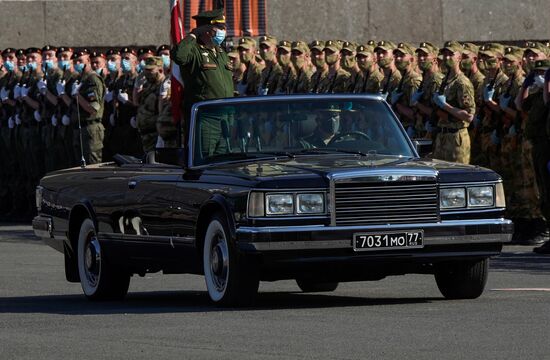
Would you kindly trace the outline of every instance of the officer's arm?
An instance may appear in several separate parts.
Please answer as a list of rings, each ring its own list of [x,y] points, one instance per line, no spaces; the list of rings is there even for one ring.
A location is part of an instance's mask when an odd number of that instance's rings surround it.
[[[55,106],[58,104],[58,100],[57,96],[53,94],[47,88],[46,93],[46,98],[49,103]]]
[[[460,84],[458,90],[457,96],[458,98],[459,104],[462,108],[458,107],[454,107],[447,103],[445,105],[443,109],[452,115],[456,120],[470,122],[474,119],[475,109],[475,97],[473,87],[471,84]]]
[[[22,98],[31,108],[35,110],[39,110],[40,108],[40,103],[37,101],[33,99],[29,96],[28,95]]]
[[[515,102],[516,108],[521,111],[525,111],[524,110],[523,106],[525,101],[529,95],[529,90],[528,86],[527,88],[522,86],[516,97]]]
[[[178,45],[171,50],[171,56],[175,63],[179,65],[185,65],[191,62],[193,57],[194,52],[197,42],[196,36],[194,34],[190,34],[183,39]]]
[[[89,87],[84,94],[77,94],[79,104],[81,108],[91,116],[95,116],[101,108],[101,104],[103,103],[104,91],[102,91],[102,84],[99,80],[96,81],[94,86]]]

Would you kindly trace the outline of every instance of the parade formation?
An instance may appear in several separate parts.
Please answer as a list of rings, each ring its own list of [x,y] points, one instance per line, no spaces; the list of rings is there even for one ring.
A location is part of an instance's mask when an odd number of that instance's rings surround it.
[[[197,27],[176,46],[112,49],[104,53],[61,46],[22,49],[8,48],[3,50],[0,65],[0,165],[4,170],[0,176],[0,215],[6,219],[29,219],[35,211],[35,188],[42,176],[51,171],[81,165],[111,161],[115,153],[141,157],[157,148],[178,146],[178,126],[172,120],[170,72],[172,64],[179,67],[184,82],[183,131],[192,105],[201,100],[239,96],[256,96],[286,94],[378,94],[390,104],[410,137],[433,140],[433,159],[490,167],[503,177],[506,195],[507,215],[515,224],[514,243],[537,246],[547,240],[550,215],[550,123],[548,113],[550,69],[550,43],[527,42],[521,47],[492,43],[480,45],[448,41],[440,47],[425,41],[419,44],[385,41],[366,41],[360,44],[341,40],[294,41],[267,36],[225,39],[225,19],[220,9],[196,15]],[[550,252],[548,243],[534,250],[544,253]]]

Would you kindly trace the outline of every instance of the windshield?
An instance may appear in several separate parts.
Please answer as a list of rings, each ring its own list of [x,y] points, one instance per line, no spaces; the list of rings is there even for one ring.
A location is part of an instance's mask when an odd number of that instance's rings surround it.
[[[365,99],[349,99],[341,100],[312,98],[308,100],[268,100],[251,102],[210,104],[200,106],[195,119],[193,139],[194,155],[194,166],[220,162],[250,159],[273,156],[294,156],[314,154],[321,156],[334,153],[351,154],[378,154],[410,157],[414,156],[413,151],[389,110],[381,101]]]

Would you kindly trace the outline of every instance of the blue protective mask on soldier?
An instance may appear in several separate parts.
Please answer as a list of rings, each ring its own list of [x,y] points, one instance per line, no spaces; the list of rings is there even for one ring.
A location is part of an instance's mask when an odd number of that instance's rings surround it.
[[[544,75],[536,75],[534,81],[534,85],[541,88],[544,86],[545,78],[544,80]]]
[[[52,60],[46,60],[44,63],[44,70],[53,69],[55,66],[55,62]]]
[[[27,64],[27,68],[29,71],[33,71],[37,69],[38,64],[35,62],[30,62]]]
[[[217,29],[216,32],[215,36],[212,38],[212,42],[216,45],[220,46],[225,39],[226,35],[226,31],[224,30]]]
[[[109,61],[107,65],[109,72],[116,72],[118,71],[118,67],[116,62],[112,61]]]
[[[140,73],[142,72],[145,67],[145,65],[146,65],[144,60],[140,61],[140,62],[137,67],[137,72]]]
[[[9,61],[5,61],[4,63],[4,67],[5,67],[7,71],[12,72],[14,70],[15,66],[15,64],[13,62]]]
[[[163,65],[163,66],[165,69],[169,68],[171,63],[170,56],[168,55],[162,55]]]
[[[61,70],[65,71],[69,69],[70,67],[70,61],[66,60],[62,60],[62,62],[61,60],[59,64],[61,69]]]
[[[130,72],[132,68],[130,60],[124,59],[122,61],[122,68],[123,72]]]
[[[78,63],[74,65],[74,70],[79,73],[82,73],[84,69],[84,64],[82,63]]]
[[[99,75],[102,76],[103,69],[99,68],[101,69],[97,69],[93,70]]]
[[[20,65],[22,66],[18,66],[18,69],[22,72],[26,71],[27,70],[27,66],[25,65]]]

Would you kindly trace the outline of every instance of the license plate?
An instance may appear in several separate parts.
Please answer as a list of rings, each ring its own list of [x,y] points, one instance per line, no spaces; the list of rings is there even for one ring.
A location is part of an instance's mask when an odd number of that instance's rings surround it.
[[[354,251],[363,251],[384,250],[399,249],[422,248],[424,247],[423,238],[423,230],[416,230],[414,231],[409,231],[385,233],[358,233],[353,235],[353,247]]]

